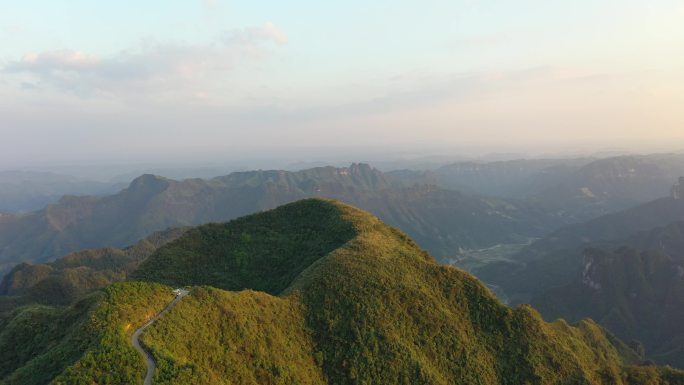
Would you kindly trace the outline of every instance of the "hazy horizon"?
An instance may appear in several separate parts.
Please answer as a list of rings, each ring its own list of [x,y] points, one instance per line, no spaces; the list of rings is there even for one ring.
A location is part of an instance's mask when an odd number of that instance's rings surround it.
[[[684,150],[684,52],[680,48],[684,42],[684,5],[676,1],[540,2],[469,1],[309,3],[263,1],[240,3],[218,0],[201,0],[100,3],[33,0],[5,6],[0,18],[0,160],[7,168],[56,163],[122,163],[213,162],[242,156],[247,159],[287,158],[298,153],[305,162],[344,157],[346,153],[372,154],[374,148],[393,153],[481,156],[492,153],[588,153],[609,150],[644,153]]]
[[[71,160],[16,163],[3,163],[0,172],[47,172],[113,183],[126,183],[143,174],[153,174],[175,179],[200,178],[208,178],[225,175],[237,171],[270,170],[274,169],[296,171],[323,166],[346,167],[353,163],[366,163],[384,172],[404,169],[419,170],[433,170],[445,165],[461,162],[476,162],[480,163],[503,162],[524,159],[603,159],[621,156],[643,156],[661,154],[684,154],[684,151],[646,151],[638,152],[617,148],[600,148],[594,151],[589,150],[536,152],[487,152],[490,148],[400,150],[384,152],[378,148],[352,149],[302,149],[266,156],[259,152],[233,154],[227,153],[222,157],[199,157],[193,154],[188,158],[172,158],[125,159]]]

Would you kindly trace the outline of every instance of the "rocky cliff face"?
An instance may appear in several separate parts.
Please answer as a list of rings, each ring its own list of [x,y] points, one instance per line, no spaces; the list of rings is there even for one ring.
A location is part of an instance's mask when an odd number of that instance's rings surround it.
[[[572,283],[547,290],[544,294],[534,298],[529,302],[542,313],[547,320],[562,318],[572,323],[585,318],[592,318],[624,341],[638,341],[644,346],[646,355],[659,363],[684,368],[684,325],[681,321],[684,317],[684,255],[681,242],[684,223],[680,222],[624,241],[625,246],[610,245],[599,248],[586,248],[583,253],[583,268]],[[633,248],[630,244],[642,244],[644,249]],[[648,238],[647,243],[635,238]]]
[[[677,184],[676,184],[672,187],[672,191],[671,194],[674,199],[684,199],[684,177],[680,177]]]

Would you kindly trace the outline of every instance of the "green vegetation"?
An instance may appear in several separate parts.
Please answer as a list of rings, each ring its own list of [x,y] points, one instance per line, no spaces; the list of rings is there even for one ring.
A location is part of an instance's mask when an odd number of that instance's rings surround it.
[[[143,335],[143,344],[151,347],[159,364],[154,384],[222,384],[228,380],[233,384],[323,384],[325,377],[317,360],[321,356],[315,350],[307,328],[301,303],[295,297],[281,298],[255,291],[229,292],[207,287],[193,289],[192,294],[178,303],[174,309]],[[201,327],[194,323],[192,319],[202,319]]]
[[[213,288],[198,288],[163,318],[153,325],[144,336],[144,343],[151,348],[161,365],[156,377],[157,384],[219,384],[227,378],[237,384],[329,383],[334,384],[589,384],[684,384],[684,374],[664,368],[642,369],[625,365],[638,361],[638,356],[590,320],[573,327],[562,321],[547,325],[531,307],[525,306],[512,310],[499,303],[489,291],[472,276],[457,269],[439,265],[402,233],[385,225],[376,218],[350,207],[327,201],[303,201],[228,224],[221,230],[260,228],[263,214],[273,218],[310,210],[337,216],[352,226],[356,236],[330,253],[312,263],[277,297],[252,291],[226,292]],[[155,259],[173,249],[175,257],[186,258],[195,252],[190,248],[180,254],[179,245],[204,245],[204,237],[210,238],[212,232],[191,232],[150,258]],[[176,268],[165,269],[159,263],[155,279],[179,283]],[[237,269],[224,269],[222,273],[226,283],[242,280],[245,273]],[[308,215],[295,217],[296,228],[302,228]],[[255,250],[245,258],[260,258],[259,250]],[[197,275],[191,274],[194,284],[204,284]],[[235,248],[243,251],[243,242],[237,238]],[[215,260],[208,269],[215,270]],[[196,252],[205,255],[201,246]]]
[[[563,321],[548,324],[529,305],[511,309],[500,303],[491,292],[471,275],[453,267],[441,266],[402,232],[388,226],[370,214],[333,201],[306,200],[220,225],[206,225],[191,231],[154,253],[135,274],[136,278],[177,285],[196,284],[190,294],[144,332],[141,339],[158,361],[155,384],[333,384],[337,385],[404,384],[443,384],[518,385],[522,384],[613,385],[684,385],[684,373],[670,368],[635,365],[640,356],[590,320],[571,326]],[[6,343],[8,357],[19,357],[4,372],[3,385],[44,383],[65,384],[140,384],[145,362],[129,343],[131,333],[172,300],[171,288],[158,283],[127,282],[114,284],[67,309],[44,307],[23,307],[11,318],[0,318],[4,325],[14,324],[4,339],[16,334],[27,341]],[[52,341],[47,329],[62,319],[66,335]],[[49,354],[55,364],[49,371],[35,365]],[[37,318],[40,331],[34,342],[28,329]]]
[[[136,327],[161,310],[173,297],[170,288],[158,284],[144,283],[122,283],[111,285],[106,289],[91,295],[68,308],[60,308],[37,305],[20,308],[9,319],[5,319],[0,334],[0,384],[6,385],[81,384],[142,384],[145,366],[140,356],[130,344],[130,336]]]
[[[350,222],[343,220],[341,208],[322,200],[306,200],[296,204],[285,205],[276,210],[245,217],[223,224],[204,225],[191,230],[184,236],[160,249],[141,264],[140,268],[132,276],[137,279],[150,280],[176,286],[193,285],[207,285],[230,290],[252,289],[277,294],[283,290],[308,266],[353,238],[356,233]]]
[[[67,305],[89,293],[112,283],[125,280],[130,272],[134,271],[142,261],[163,245],[177,238],[185,232],[187,228],[177,228],[156,233],[132,246],[123,249],[107,248],[87,250],[70,254],[53,262],[45,264],[37,264],[23,263],[16,266],[5,276],[0,284],[0,300],[0,313],[26,303],[37,303],[49,305]]]

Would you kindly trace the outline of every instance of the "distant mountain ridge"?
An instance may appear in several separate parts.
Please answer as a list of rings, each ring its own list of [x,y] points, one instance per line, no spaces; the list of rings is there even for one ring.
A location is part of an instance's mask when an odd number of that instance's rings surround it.
[[[568,284],[582,269],[582,251],[587,247],[605,244],[610,244],[614,241],[628,238],[638,233],[647,231],[679,221],[684,221],[684,201],[666,197],[615,213],[602,216],[584,223],[566,226],[536,241],[513,256],[510,262],[500,262],[489,265],[477,270],[475,274],[484,281],[501,287],[513,303],[528,302],[531,298],[552,287]]]
[[[121,249],[109,247],[74,252],[49,263],[43,264],[20,263],[0,280],[0,310],[7,306],[16,306],[23,303],[35,303],[55,305],[66,305],[88,293],[113,283],[125,280],[138,266],[144,260],[160,247],[174,240],[183,234],[188,228],[175,228],[153,234],[132,246]]]
[[[662,363],[684,368],[684,271],[684,220],[669,225],[633,235],[627,239],[617,240],[585,249],[582,254],[582,273],[574,275],[569,283],[548,290],[532,298],[531,302],[548,319],[565,318],[572,322],[587,317],[591,317],[623,339],[641,341],[646,349],[646,354]]]
[[[676,196],[681,184],[681,180],[671,189],[672,196],[655,200],[629,209],[600,217],[584,223],[564,227],[529,245],[508,260],[490,264],[476,270],[475,274],[486,282],[495,286],[509,298],[512,304],[533,303],[549,321],[560,317],[574,322],[587,317],[591,317],[623,339],[640,341],[646,349],[646,354],[659,362],[684,367],[684,328],[682,323],[684,304],[684,201]]]
[[[649,155],[627,155],[598,159],[591,158],[549,159],[524,159],[494,162],[459,162],[441,167],[433,171],[395,171],[387,174],[406,183],[429,183],[448,188],[454,188],[467,192],[489,195],[509,200],[528,202],[551,214],[566,218],[568,222],[582,222],[609,213],[618,211],[662,197],[673,181],[684,174],[684,154],[653,154]]]
[[[537,236],[550,226],[543,213],[497,199],[468,195],[428,185],[402,186],[367,164],[353,164],[346,168],[323,167],[296,172],[278,171],[263,171],[239,172],[209,180],[193,179],[178,181],[146,174],[134,180],[129,187],[114,195],[103,197],[78,197],[68,196],[40,211],[0,219],[0,263],[10,264],[26,260],[41,262],[79,250],[108,246],[123,247],[132,244],[154,232],[173,227],[223,221],[270,208],[307,197],[325,197],[341,200],[369,210],[388,222],[405,230],[435,255],[447,255],[462,247],[473,247]]]
[[[119,184],[106,183],[47,172],[17,171],[0,171],[0,213],[6,214],[27,212],[43,208],[48,204],[56,202],[63,196],[69,194],[92,195],[103,195],[113,193],[121,188]]]

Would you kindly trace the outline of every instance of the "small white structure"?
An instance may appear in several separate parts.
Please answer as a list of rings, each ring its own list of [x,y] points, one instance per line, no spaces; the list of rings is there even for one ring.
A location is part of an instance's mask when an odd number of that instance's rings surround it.
[[[174,288],[173,292],[176,296],[180,296],[183,292],[183,290],[179,288],[175,289]]]

